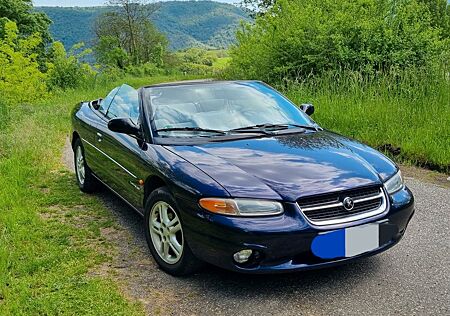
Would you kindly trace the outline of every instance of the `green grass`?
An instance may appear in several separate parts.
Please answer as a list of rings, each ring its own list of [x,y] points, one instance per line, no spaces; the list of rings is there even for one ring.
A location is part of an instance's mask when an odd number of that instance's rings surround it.
[[[4,115],[0,118],[4,123],[0,131],[0,315],[45,315],[49,314],[92,315],[134,315],[143,313],[142,307],[137,303],[128,301],[108,275],[95,276],[96,267],[111,260],[115,249],[100,233],[101,229],[115,225],[112,217],[96,198],[83,194],[77,189],[73,175],[63,169],[61,159],[62,149],[69,132],[70,111],[77,102],[103,96],[115,85],[125,81],[134,86],[183,78],[154,78],[129,78],[97,88],[64,92],[37,104],[10,107],[8,124]]]
[[[449,173],[450,169],[450,82],[448,74],[436,77],[423,73],[411,72],[404,72],[399,76],[387,76],[379,78],[373,78],[361,75],[355,72],[307,79],[303,82],[290,85],[285,92],[289,97],[298,104],[312,101],[316,108],[316,113],[312,116],[320,125],[326,128],[356,139],[376,148],[386,146],[400,149],[400,153],[393,157],[397,161],[425,167],[431,169]]]
[[[107,275],[98,276],[95,272],[102,263],[110,262],[115,254],[113,245],[100,234],[102,229],[116,225],[114,219],[96,198],[80,193],[76,186],[73,175],[64,170],[61,161],[62,148],[69,131],[70,111],[77,102],[104,96],[113,86],[126,82],[134,86],[189,78],[182,77],[126,78],[114,83],[103,84],[97,87],[59,93],[50,99],[30,105],[19,105],[0,108],[0,315],[72,314],[111,315],[121,314],[134,315],[143,313],[142,306],[125,298],[116,283]],[[394,85],[392,79],[369,80],[355,75],[314,78],[290,86],[286,92],[290,98],[300,103],[311,101],[317,106],[314,118],[323,126],[375,146],[390,144],[401,148],[401,153],[396,159],[429,166],[448,172],[450,163],[450,82],[419,76],[403,79]]]

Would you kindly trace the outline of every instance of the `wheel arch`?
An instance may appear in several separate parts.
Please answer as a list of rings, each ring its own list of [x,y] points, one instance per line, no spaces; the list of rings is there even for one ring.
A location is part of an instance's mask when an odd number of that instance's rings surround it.
[[[167,183],[159,176],[155,175],[151,175],[145,180],[144,187],[144,196],[143,205],[145,208],[145,204],[149,195],[155,190],[161,187],[167,186]]]
[[[71,146],[74,151],[75,148],[74,147],[77,140],[82,138],[80,136],[76,131],[73,131],[71,139]]]

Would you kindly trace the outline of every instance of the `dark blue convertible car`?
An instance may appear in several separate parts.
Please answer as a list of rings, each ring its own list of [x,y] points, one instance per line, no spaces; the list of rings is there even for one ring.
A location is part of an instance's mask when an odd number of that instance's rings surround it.
[[[258,81],[214,81],[210,80],[159,84],[135,89],[127,85],[115,88],[103,99],[80,103],[72,112],[73,129],[71,140],[74,152],[77,183],[83,192],[92,192],[101,184],[105,185],[143,216],[147,242],[153,257],[163,270],[176,276],[193,272],[206,262],[231,270],[249,273],[268,273],[310,269],[330,266],[386,250],[400,240],[414,211],[414,197],[404,184],[398,167],[389,159],[372,148],[322,128],[310,118],[315,108],[307,103],[298,107],[268,85]]]

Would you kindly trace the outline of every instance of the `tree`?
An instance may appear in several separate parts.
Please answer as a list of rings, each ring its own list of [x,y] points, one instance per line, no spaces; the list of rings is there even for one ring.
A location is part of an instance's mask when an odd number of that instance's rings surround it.
[[[137,59],[138,63],[142,63],[149,62],[156,64],[158,66],[162,66],[163,62],[163,57],[166,52],[168,44],[168,41],[164,35],[157,30],[153,23],[148,20],[141,22],[141,27],[137,29],[136,35],[135,42],[138,47],[135,52]]]
[[[41,69],[45,68],[46,47],[53,41],[49,31],[50,20],[45,13],[33,11],[32,0],[0,0],[0,37],[5,36],[5,26],[8,21],[13,21],[18,29],[18,37],[25,38],[37,33],[40,34],[41,41],[33,50],[38,54],[37,57]]]
[[[97,62],[103,65],[107,66],[116,67],[120,69],[124,69],[128,64],[128,57],[127,53],[121,46],[118,38],[110,35],[106,35],[99,38],[97,44],[94,48],[94,52],[97,58]]]
[[[150,19],[151,15],[158,9],[158,5],[150,4],[144,0],[110,0],[109,4],[115,8],[111,11],[105,13],[97,19],[94,27],[97,38],[97,46],[95,50],[97,57],[100,62],[106,62],[110,65],[115,63],[120,67],[124,67],[126,62],[136,65],[148,62],[157,63],[162,63],[162,55],[165,51],[168,43],[164,35],[157,31]],[[104,49],[107,45],[114,50],[113,57]],[[123,51],[128,56],[124,59]]]
[[[15,23],[18,29],[19,35],[24,36],[22,37],[33,35],[31,34],[39,33],[44,44],[50,43],[52,39],[48,28],[51,23],[51,21],[45,13],[33,11],[32,0],[2,0],[0,3],[0,17],[7,18]]]
[[[252,17],[254,17],[262,15],[275,5],[276,0],[242,0],[240,4],[245,10],[249,12]]]

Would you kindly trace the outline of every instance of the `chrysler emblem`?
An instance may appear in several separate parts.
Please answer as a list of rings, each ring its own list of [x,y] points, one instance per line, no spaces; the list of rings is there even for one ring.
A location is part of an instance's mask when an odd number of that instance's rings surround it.
[[[345,210],[349,211],[353,209],[354,205],[354,202],[352,198],[348,197],[347,197],[342,201],[344,202],[342,202],[345,209]]]

